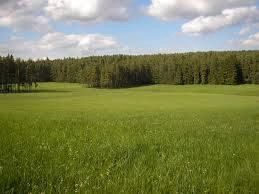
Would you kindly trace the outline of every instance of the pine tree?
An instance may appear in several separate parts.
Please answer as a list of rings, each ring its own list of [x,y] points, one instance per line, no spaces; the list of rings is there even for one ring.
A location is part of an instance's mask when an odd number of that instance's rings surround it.
[[[235,85],[239,83],[238,72],[238,63],[237,58],[233,55],[230,56],[225,59],[225,64],[223,69],[224,69],[223,75],[224,79],[224,84],[229,85]]]
[[[180,85],[184,84],[183,81],[183,76],[182,69],[180,65],[178,65],[177,68],[175,78],[175,84]]]

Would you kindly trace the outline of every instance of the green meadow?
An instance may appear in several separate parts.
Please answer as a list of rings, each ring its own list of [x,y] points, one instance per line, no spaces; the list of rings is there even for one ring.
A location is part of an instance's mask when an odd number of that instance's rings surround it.
[[[52,83],[41,83],[33,93],[13,94],[0,94],[0,193],[130,193],[258,193],[259,175],[259,86],[253,85],[231,86],[181,86],[159,85],[125,89],[90,89],[78,84]]]

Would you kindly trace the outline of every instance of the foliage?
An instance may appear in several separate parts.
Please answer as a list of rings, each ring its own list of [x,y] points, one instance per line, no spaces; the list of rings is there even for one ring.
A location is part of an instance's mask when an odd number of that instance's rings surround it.
[[[33,82],[36,88],[37,84],[37,77],[43,76],[43,77],[50,72],[45,72],[44,69],[39,69],[41,68],[40,63],[37,67],[36,69],[35,63],[31,60],[26,61],[19,59],[15,60],[13,56],[11,55],[6,56],[8,57],[0,57],[0,92],[9,93],[9,92],[13,92],[30,91],[32,87]]]
[[[160,55],[129,56],[125,55],[106,56],[90,57],[78,59],[69,58],[60,60],[54,60],[49,63],[53,72],[57,72],[59,73],[52,76],[53,81],[64,82],[82,83],[88,85],[89,87],[104,88],[118,88],[139,86],[153,84],[173,84],[177,85],[198,84],[212,84],[233,85],[249,83],[256,83],[257,77],[259,70],[259,51],[240,51],[238,52],[205,52],[178,54]],[[75,71],[69,70],[72,66]],[[72,81],[71,77],[76,78]]]
[[[45,60],[31,61],[33,60],[24,61],[19,59],[15,60],[10,56],[0,58],[1,77],[2,82],[0,90],[7,91],[8,87],[15,85],[19,86],[21,82],[29,86],[34,82],[38,82],[53,81],[58,82],[81,83],[85,84],[89,87],[100,88],[123,88],[155,84],[173,84],[177,85],[198,84],[211,84],[234,85],[241,84],[258,83],[259,63],[259,51],[240,51],[238,52],[204,52],[177,54],[161,55],[154,55],[132,56],[123,55],[107,56],[99,56],[76,59],[74,58],[69,58],[54,60]]]

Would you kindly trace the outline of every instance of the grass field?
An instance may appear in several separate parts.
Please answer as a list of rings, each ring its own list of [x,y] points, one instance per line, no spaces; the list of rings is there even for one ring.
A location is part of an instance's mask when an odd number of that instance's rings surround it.
[[[88,89],[76,84],[42,83],[35,93],[19,94],[0,94],[0,193],[81,193],[258,193],[259,149],[259,86],[252,85],[234,86],[168,86],[162,85],[116,90]]]

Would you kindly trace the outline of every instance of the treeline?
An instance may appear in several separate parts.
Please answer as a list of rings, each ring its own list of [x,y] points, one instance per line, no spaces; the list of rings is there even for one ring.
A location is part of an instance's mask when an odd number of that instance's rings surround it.
[[[26,61],[19,59],[15,60],[13,56],[11,55],[6,56],[8,57],[0,57],[0,93],[22,92],[26,92],[31,91],[33,84],[37,87],[36,81],[37,71],[35,68],[35,63],[31,60]]]
[[[174,84],[178,85],[189,84],[221,84],[225,85],[248,84],[259,84],[259,51],[240,51],[238,52],[204,52],[180,54],[156,55],[130,56],[121,55],[113,56],[91,57],[76,59],[69,58],[61,60],[50,61],[51,66],[50,70],[53,81],[62,82],[76,82],[86,84],[90,87],[105,88],[110,88],[131,87],[152,84]]]
[[[7,55],[9,56],[3,57],[0,56],[0,93],[24,92],[29,92],[31,91],[33,87],[37,87],[37,82],[47,82],[55,80],[51,77],[51,70],[52,66],[49,60],[40,60],[36,61],[30,60],[23,60],[18,58],[16,59],[11,55]]]
[[[191,84],[221,84],[225,85],[248,84],[259,84],[259,51],[239,51],[235,52],[203,52],[179,54],[170,54],[131,56],[126,55],[104,56],[96,56],[77,59],[71,58],[52,60],[24,61],[17,59],[14,63],[22,63],[30,67],[32,73],[31,80],[39,82],[51,81],[60,82],[68,82],[85,84],[89,87],[104,88],[114,88],[131,87],[152,84],[174,84],[178,85]],[[4,83],[15,83],[15,78]],[[4,66],[8,63],[3,62]]]

